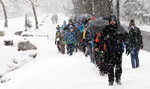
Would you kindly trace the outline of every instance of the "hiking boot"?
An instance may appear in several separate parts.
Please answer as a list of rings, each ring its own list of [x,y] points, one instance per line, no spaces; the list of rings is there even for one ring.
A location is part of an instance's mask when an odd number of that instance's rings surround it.
[[[109,86],[113,86],[113,82],[109,82]]]
[[[121,85],[121,81],[119,80],[116,81],[117,85]]]
[[[85,54],[85,57],[89,56],[87,55],[89,54]]]
[[[100,75],[103,76],[106,74],[102,71],[100,71]]]

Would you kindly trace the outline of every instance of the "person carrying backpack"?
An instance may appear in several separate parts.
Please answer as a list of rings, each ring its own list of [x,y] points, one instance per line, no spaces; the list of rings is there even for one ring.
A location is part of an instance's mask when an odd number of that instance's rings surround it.
[[[129,29],[128,27],[129,31],[129,39],[128,37],[129,43],[128,42],[129,46],[129,50],[131,55],[131,60],[132,68],[138,68],[139,66],[139,57],[138,57],[140,49],[143,49],[143,44],[141,32],[139,28],[137,27],[136,26],[134,20],[132,19],[129,24]]]
[[[66,30],[67,25],[66,21],[63,21],[63,25],[61,26],[61,30]]]
[[[106,43],[102,40],[101,36],[103,36],[101,34],[103,33],[99,32],[96,34],[95,43],[95,58],[96,64],[99,69],[100,75],[102,75],[102,76],[107,73],[107,67],[105,62],[106,58],[105,60],[106,56]]]
[[[106,54],[106,59],[108,74],[108,81],[110,86],[112,86],[114,82],[114,81],[119,85],[121,85],[121,81],[122,69],[122,55],[124,51],[123,47],[122,46],[123,42],[125,42],[127,38],[126,35],[127,37],[127,31],[125,31],[125,30],[122,26],[117,23],[117,21],[116,16],[112,15],[111,17],[110,15],[109,24],[109,25],[105,27],[104,31],[102,33],[103,36],[102,36],[104,40],[104,43],[105,41],[107,46],[106,49],[107,49]]]

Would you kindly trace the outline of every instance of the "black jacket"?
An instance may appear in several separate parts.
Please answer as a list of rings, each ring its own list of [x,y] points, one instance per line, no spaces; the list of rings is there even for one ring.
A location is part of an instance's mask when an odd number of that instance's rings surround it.
[[[124,51],[124,47],[123,43],[126,43],[126,41],[128,34],[127,36],[127,31],[120,25],[109,25],[107,26],[106,26],[102,34],[103,40],[105,41],[106,45],[106,61],[108,64],[112,64],[116,63],[120,62],[118,63],[122,62],[122,54]]]
[[[124,47],[123,44],[123,42],[124,44],[127,38],[127,31],[120,25],[109,25],[107,26],[106,26],[103,32],[103,36],[107,46],[107,51],[110,52],[115,52],[113,51],[118,52],[123,52]]]
[[[129,26],[129,39],[128,37],[129,41],[129,44],[130,48],[136,47],[143,48],[143,44],[141,32],[139,28],[135,26],[131,26],[130,28]]]

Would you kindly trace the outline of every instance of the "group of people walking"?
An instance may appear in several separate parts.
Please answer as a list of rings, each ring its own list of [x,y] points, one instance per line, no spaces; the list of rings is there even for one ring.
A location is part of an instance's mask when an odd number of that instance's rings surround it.
[[[131,54],[131,58],[132,68],[136,68],[139,67],[139,60],[138,53],[139,55],[139,50],[143,48],[143,44],[142,37],[140,30],[135,24],[134,20],[132,19],[129,24],[128,30],[126,30],[119,24],[118,23],[116,16],[112,15],[107,19],[109,23],[109,24],[105,26],[102,30],[98,30],[100,31],[93,33],[90,29],[89,31],[88,26],[92,20],[96,20],[97,19],[87,18],[83,18],[78,20],[75,18],[74,20],[70,19],[69,18],[68,24],[64,21],[62,26],[59,25],[55,28],[57,29],[56,33],[55,44],[57,45],[58,51],[64,54],[66,53],[71,56],[75,50],[77,52],[78,50],[82,51],[87,57],[89,54],[92,63],[96,64],[99,69],[100,73],[102,76],[106,74],[108,75],[108,81],[110,86],[114,85],[114,81],[119,85],[121,85],[122,65],[122,55],[124,51],[124,49],[126,50],[125,54]],[[66,47],[67,51],[64,51]],[[92,29],[92,30],[96,30],[97,29]]]

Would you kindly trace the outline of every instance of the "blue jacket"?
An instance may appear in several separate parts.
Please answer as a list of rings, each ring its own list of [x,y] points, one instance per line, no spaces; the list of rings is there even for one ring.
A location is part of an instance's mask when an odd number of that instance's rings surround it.
[[[64,42],[65,40],[66,44],[75,44],[76,42],[76,36],[75,32],[67,32],[64,37]]]
[[[68,24],[64,24],[61,26],[61,30],[65,30],[64,29],[67,25]]]
[[[81,24],[78,28],[81,34],[83,32],[84,28],[83,24],[82,26]]]

